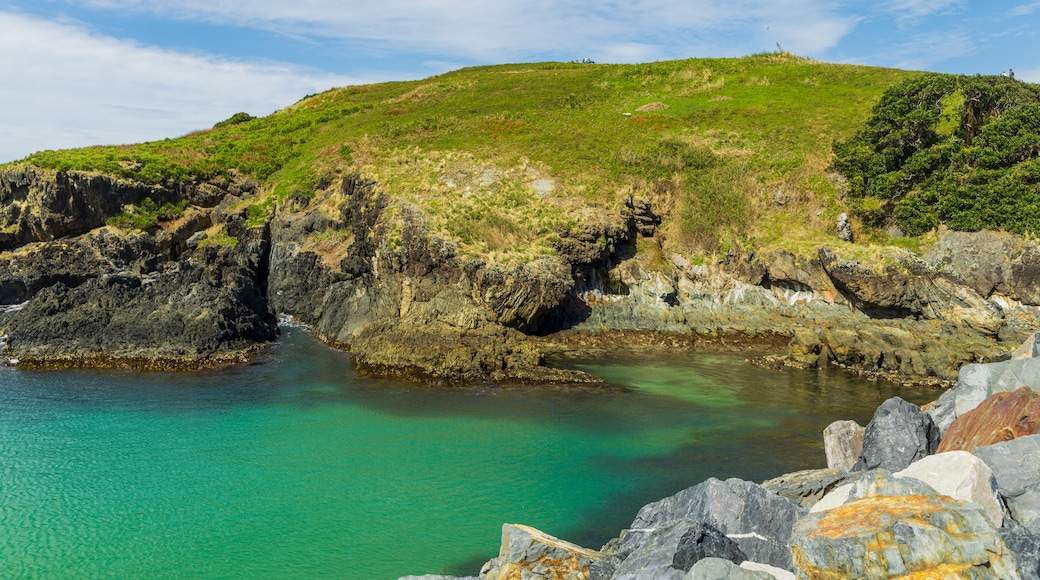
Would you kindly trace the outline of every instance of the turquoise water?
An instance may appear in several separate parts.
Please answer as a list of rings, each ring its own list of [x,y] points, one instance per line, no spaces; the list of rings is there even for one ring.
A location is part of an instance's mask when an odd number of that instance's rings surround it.
[[[824,464],[820,432],[832,419],[853,418],[865,424],[876,405],[897,391],[835,373],[777,373],[756,368],[731,355],[676,355],[580,364],[634,390],[574,391],[487,388],[445,389],[357,377],[345,354],[317,344],[301,328],[283,328],[283,341],[249,366],[193,373],[170,374],[111,371],[27,371],[0,366],[0,577],[297,578],[393,579],[411,573],[475,574],[498,549],[502,522],[524,523],[595,548],[631,521],[640,506],[712,476],[757,479]],[[920,402],[931,394],[911,393],[902,396]]]

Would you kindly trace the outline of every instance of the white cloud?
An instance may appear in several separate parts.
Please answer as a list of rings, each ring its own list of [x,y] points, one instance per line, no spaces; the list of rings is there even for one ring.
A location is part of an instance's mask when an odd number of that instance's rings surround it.
[[[98,35],[79,23],[49,21],[0,10],[0,79],[0,109],[8,113],[0,129],[0,162],[20,158],[36,150],[134,142],[175,136],[200,129],[241,110],[261,116],[292,103],[307,94],[358,81],[283,64],[238,61],[209,55],[185,54]]]
[[[1033,3],[1019,5],[1012,8],[1008,13],[1011,17],[1018,17],[1030,15],[1040,7],[1040,2],[1031,2]]]
[[[935,31],[918,34],[907,40],[892,47],[892,52],[883,60],[893,62],[895,67],[912,70],[928,70],[938,63],[975,52],[976,46],[971,36],[962,31],[953,30],[942,32]]]
[[[839,15],[834,3],[823,0],[733,0],[723,3],[711,0],[503,0],[394,0],[378,3],[349,0],[93,0],[64,0],[65,2],[97,9],[141,12],[161,17],[247,27],[286,34],[345,39],[398,47],[417,52],[438,52],[442,57],[476,59],[486,62],[503,62],[555,54],[562,59],[579,58],[586,53],[646,55],[658,54],[665,58],[695,55],[682,53],[686,47],[709,45],[715,55],[750,49],[750,53],[770,49],[779,40],[795,52],[818,52],[833,47],[851,28],[855,19]],[[764,34],[767,28],[787,31],[785,38],[773,40],[777,33]],[[647,47],[637,52],[624,48],[638,45]]]
[[[959,7],[964,4],[965,0],[890,0],[886,6],[888,10],[899,14],[904,18],[918,18],[927,16]]]

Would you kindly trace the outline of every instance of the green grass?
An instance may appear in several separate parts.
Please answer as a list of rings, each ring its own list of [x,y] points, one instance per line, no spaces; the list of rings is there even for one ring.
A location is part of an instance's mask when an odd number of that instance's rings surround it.
[[[434,229],[460,242],[464,251],[518,261],[551,251],[558,232],[583,220],[591,207],[613,211],[631,194],[650,197],[666,215],[662,229],[666,248],[706,253],[777,237],[761,224],[786,223],[785,230],[811,237],[832,229],[839,203],[826,178],[831,143],[857,130],[884,89],[915,73],[888,69],[820,63],[780,53],[733,59],[694,59],[633,65],[536,63],[467,68],[415,82],[395,82],[328,90],[260,119],[237,114],[219,127],[156,142],[36,153],[21,161],[50,169],[98,171],[148,183],[207,179],[234,171],[258,181],[261,195],[250,208],[251,223],[260,223],[273,203],[295,193],[310,196],[352,171],[377,179],[396,205],[407,202],[426,213]],[[529,186],[534,179],[552,179],[552,192],[544,197]],[[667,109],[638,113],[638,107],[658,101]],[[786,204],[773,203],[776,189],[785,191]],[[496,178],[480,179],[490,171]]]

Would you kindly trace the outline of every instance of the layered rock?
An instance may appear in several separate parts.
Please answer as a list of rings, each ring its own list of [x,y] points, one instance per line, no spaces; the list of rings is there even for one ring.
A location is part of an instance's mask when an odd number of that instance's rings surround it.
[[[873,418],[865,429],[862,452],[853,469],[855,471],[882,469],[893,471],[904,469],[914,462],[935,452],[939,443],[939,432],[931,417],[916,406],[898,397],[894,397],[882,403],[876,411]]]
[[[818,502],[822,497],[845,481],[848,470],[828,469],[819,469],[815,470],[807,470],[785,474],[762,483],[763,487],[804,507],[808,508]]]
[[[876,472],[851,485],[847,500],[838,507],[807,515],[797,523],[791,538],[794,561],[802,577],[819,578],[958,577],[1012,579],[1019,578],[1013,556],[980,507],[940,495],[926,485],[909,478],[896,479],[883,472]]]
[[[553,578],[557,580],[585,580],[589,578],[589,565],[603,558],[599,551],[590,550],[553,537],[528,526],[505,524],[503,528],[501,549],[498,557],[486,563],[479,576],[480,580],[521,580],[529,578]]]
[[[996,393],[981,403],[978,407],[959,416],[948,429],[939,447],[938,452],[958,450],[973,451],[976,447],[988,445],[1040,433],[1040,394],[1034,392],[1027,387],[1023,387],[1012,393]]]

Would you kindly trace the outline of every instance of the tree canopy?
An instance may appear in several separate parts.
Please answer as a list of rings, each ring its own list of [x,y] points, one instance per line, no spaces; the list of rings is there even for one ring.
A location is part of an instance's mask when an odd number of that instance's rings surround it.
[[[942,224],[957,230],[997,229],[1020,233],[1040,233],[1040,86],[1000,76],[962,76],[927,74],[904,81],[886,91],[874,107],[864,127],[852,137],[834,144],[834,168],[849,179],[849,205],[870,226],[899,225],[908,235],[918,235]]]

